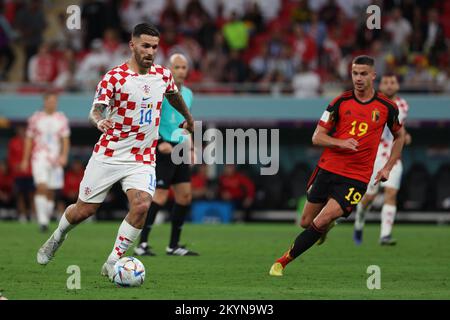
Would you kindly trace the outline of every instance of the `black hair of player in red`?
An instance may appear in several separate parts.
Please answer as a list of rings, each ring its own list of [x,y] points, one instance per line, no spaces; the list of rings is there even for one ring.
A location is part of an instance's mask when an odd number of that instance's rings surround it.
[[[373,57],[366,55],[361,55],[356,57],[355,57],[352,62],[352,64],[366,65],[371,66],[373,67],[375,63],[375,59]]]

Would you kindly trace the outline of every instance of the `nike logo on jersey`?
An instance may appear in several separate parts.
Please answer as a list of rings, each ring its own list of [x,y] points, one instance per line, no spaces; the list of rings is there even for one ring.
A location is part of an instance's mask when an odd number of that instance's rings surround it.
[[[143,98],[143,101],[146,101],[150,99],[152,97],[146,97],[148,98]]]

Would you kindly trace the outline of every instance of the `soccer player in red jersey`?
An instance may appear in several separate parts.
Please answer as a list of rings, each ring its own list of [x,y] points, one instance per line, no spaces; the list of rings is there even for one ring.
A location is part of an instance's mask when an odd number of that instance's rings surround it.
[[[307,186],[307,201],[304,207],[300,225],[306,229],[298,235],[290,249],[272,265],[269,274],[273,276],[282,276],[286,265],[308,249],[319,240],[323,240],[330,227],[334,225],[335,220],[341,217],[348,217],[365,193],[372,174],[374,163],[378,148],[385,125],[387,125],[394,137],[391,155],[385,165],[376,175],[376,183],[387,180],[392,168],[400,157],[405,138],[405,133],[398,119],[398,109],[395,103],[381,93],[374,90],[374,82],[376,75],[374,68],[374,58],[367,56],[358,56],[352,62],[351,72],[354,89],[345,92],[333,100],[323,114],[313,135],[312,139],[313,145],[325,147],[316,169],[312,175]]]

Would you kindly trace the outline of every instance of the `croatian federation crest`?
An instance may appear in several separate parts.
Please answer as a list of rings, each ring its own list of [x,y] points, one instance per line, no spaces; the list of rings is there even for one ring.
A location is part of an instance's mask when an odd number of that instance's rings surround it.
[[[144,92],[147,96],[150,92],[150,86],[146,84],[145,84],[142,89],[143,89]]]

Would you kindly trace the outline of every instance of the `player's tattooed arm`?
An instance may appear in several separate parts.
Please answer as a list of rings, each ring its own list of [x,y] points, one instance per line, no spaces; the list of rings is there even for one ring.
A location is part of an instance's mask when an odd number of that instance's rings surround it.
[[[170,104],[179,112],[181,113],[186,120],[186,124],[182,127],[192,133],[194,129],[194,122],[193,118],[188,109],[180,92],[176,92],[172,91],[171,92],[167,92],[166,91],[165,96]]]
[[[89,121],[102,132],[106,132],[109,129],[113,127],[113,122],[109,119],[105,119],[104,115],[103,114],[107,106],[108,105],[97,103],[92,106],[92,107],[89,114]]]

